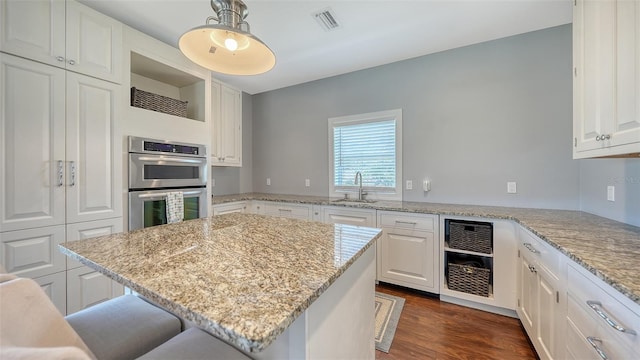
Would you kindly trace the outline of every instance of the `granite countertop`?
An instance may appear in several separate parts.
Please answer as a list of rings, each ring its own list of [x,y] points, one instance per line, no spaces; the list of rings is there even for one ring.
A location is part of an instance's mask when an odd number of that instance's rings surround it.
[[[60,246],[62,252],[137,292],[170,311],[247,352],[258,352],[264,349],[322,294],[345,270],[379,238],[380,230],[376,229],[247,214],[229,214],[155,227],[68,243]]]
[[[214,205],[236,201],[251,200],[338,206],[442,215],[477,217],[512,220],[520,224],[630,299],[640,305],[640,227],[622,223],[581,211],[519,208],[415,202],[379,201],[372,203],[343,202],[333,198],[314,196],[286,195],[255,193],[215,196]]]

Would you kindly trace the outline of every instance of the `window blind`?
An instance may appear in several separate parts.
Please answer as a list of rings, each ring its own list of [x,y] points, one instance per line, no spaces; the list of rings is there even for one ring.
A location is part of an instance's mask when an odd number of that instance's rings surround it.
[[[333,127],[334,143],[334,185],[336,189],[340,188],[344,189],[358,187],[355,183],[355,175],[359,170],[362,175],[362,183],[368,190],[381,191],[395,191],[396,183],[396,119],[337,126]]]

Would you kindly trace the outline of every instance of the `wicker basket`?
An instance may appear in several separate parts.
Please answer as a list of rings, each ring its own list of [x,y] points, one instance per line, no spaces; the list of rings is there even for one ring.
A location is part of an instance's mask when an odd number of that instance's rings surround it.
[[[450,221],[449,226],[450,231],[449,242],[449,247],[451,248],[488,254],[492,254],[492,224],[488,223],[466,222]]]
[[[476,295],[485,297],[489,297],[490,269],[452,263],[448,263],[448,289]]]
[[[188,101],[183,101],[145,91],[131,87],[131,106],[137,107],[150,110],[182,117],[187,117],[187,105]]]

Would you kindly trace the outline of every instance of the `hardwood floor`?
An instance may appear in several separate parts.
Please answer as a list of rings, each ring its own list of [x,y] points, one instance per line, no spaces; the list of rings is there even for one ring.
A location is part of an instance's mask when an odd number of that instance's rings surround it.
[[[498,315],[439,301],[438,299],[407,289],[386,284],[375,286],[377,291],[405,298],[405,303],[389,353],[376,351],[376,360],[401,359],[475,359],[527,359],[536,360],[536,355],[530,344],[518,319]]]

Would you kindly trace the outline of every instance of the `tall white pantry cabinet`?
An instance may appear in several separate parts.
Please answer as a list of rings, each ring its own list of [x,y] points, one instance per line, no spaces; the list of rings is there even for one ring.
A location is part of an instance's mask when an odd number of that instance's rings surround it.
[[[35,1],[3,0],[0,4],[0,130],[1,137],[0,174],[0,263],[10,272],[22,277],[31,277],[40,283],[62,313],[67,314],[123,293],[123,288],[105,277],[61,254],[57,244],[122,231],[122,142],[122,135],[116,125],[121,114],[120,101],[121,97],[122,27],[120,23],[71,0],[41,0]]]

